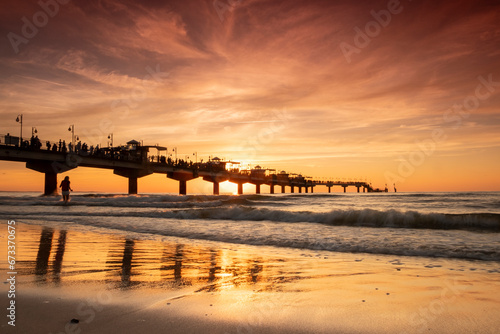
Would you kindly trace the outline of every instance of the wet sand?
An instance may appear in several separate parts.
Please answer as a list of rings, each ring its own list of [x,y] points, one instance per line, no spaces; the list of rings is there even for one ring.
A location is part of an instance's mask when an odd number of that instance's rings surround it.
[[[175,238],[108,233],[104,230],[85,231],[75,226],[44,227],[19,223],[16,234],[16,284],[16,328],[9,326],[5,317],[1,324],[1,333],[299,333],[496,333],[500,325],[500,263],[326,252],[279,248],[246,246]],[[4,278],[2,288],[2,304],[7,305],[7,285]],[[2,273],[7,273],[6,256],[1,256]],[[6,237],[1,235],[0,249],[6,249]]]

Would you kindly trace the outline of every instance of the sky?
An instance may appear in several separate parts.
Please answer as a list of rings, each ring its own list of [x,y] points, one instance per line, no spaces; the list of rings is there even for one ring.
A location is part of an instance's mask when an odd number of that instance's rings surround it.
[[[395,184],[399,191],[500,191],[500,2],[494,1],[457,0],[453,1],[406,0],[402,1],[230,0],[139,1],[125,0],[42,0],[1,3],[0,21],[0,134],[19,134],[18,115],[23,114],[23,136],[30,136],[33,126],[42,140],[72,140],[68,125],[73,125],[79,138],[90,145],[108,146],[108,135],[112,133],[115,146],[134,139],[149,145],[160,144],[171,150],[177,148],[178,156],[203,159],[216,156],[241,162],[243,166],[259,166],[303,174],[317,179],[364,180],[378,187]],[[127,192],[127,180],[108,171],[86,168],[78,168],[67,173],[72,179],[72,188],[79,191]],[[43,191],[43,175],[25,168],[23,163],[0,161],[0,191]],[[176,192],[177,183],[160,174],[139,179],[139,192]],[[211,184],[197,180],[188,182],[188,192],[210,192]],[[221,191],[236,192],[236,185],[224,184]]]

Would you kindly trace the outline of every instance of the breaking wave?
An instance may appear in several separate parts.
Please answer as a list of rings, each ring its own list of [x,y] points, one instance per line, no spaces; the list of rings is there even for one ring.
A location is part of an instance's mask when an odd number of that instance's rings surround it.
[[[107,207],[100,210],[71,210],[71,216],[129,217],[164,218],[183,220],[215,220],[238,221],[268,221],[288,223],[315,223],[336,226],[366,227],[381,228],[437,229],[448,230],[453,229],[500,233],[500,214],[483,213],[475,214],[452,214],[432,213],[428,214],[411,211],[403,212],[395,210],[381,211],[370,209],[357,210],[353,209],[343,210],[334,210],[327,212],[289,211],[265,208],[257,208],[250,205],[237,205],[225,206],[221,203],[208,202],[210,205],[196,205],[196,207],[182,206],[180,210],[177,205],[172,209],[140,210],[136,207],[132,211],[129,206],[123,206]],[[24,212],[21,216],[66,216],[70,213],[66,211],[46,210],[42,207],[32,208],[30,212]],[[6,214],[19,215],[19,212],[1,212]],[[248,200],[242,199],[236,202],[247,204]]]

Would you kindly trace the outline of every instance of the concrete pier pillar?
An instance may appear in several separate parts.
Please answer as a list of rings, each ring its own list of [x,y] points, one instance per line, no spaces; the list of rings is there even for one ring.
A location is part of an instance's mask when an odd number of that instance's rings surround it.
[[[186,195],[187,193],[187,181],[185,180],[180,180],[179,183],[179,195]]]
[[[281,193],[285,193],[285,187],[283,184],[281,187]]]
[[[52,195],[57,194],[57,173],[45,173],[45,178],[44,195]]]
[[[331,193],[331,187],[328,187],[328,193]]]
[[[256,184],[256,194],[260,194],[261,192],[261,185],[260,184]]]
[[[136,177],[129,177],[128,180],[128,194],[130,195],[139,193],[138,192],[138,178]]]
[[[300,185],[298,188],[298,192],[301,193],[302,193],[302,188]]]
[[[366,187],[363,187],[363,193],[367,192],[366,191]]]
[[[346,193],[347,186],[343,186],[344,190],[344,193]]]
[[[192,172],[178,171],[174,171],[172,172],[167,172],[167,176],[168,178],[173,179],[179,181],[179,195],[186,195],[187,193],[187,181],[194,179],[198,177],[197,173]]]
[[[138,178],[139,178],[152,174],[152,172],[147,170],[125,169],[118,168],[113,171],[113,173],[120,176],[125,177],[128,179],[128,192],[131,196],[138,193]]]
[[[311,186],[311,193],[314,193],[314,188],[315,187]]]
[[[238,195],[242,195],[243,193],[243,183],[238,183]]]
[[[275,193],[274,188],[274,184],[271,184],[270,187],[270,193],[273,194]]]
[[[294,187],[292,184],[291,189],[291,193],[294,193]]]
[[[359,194],[360,190],[360,186],[356,186],[357,187],[357,191]]]
[[[308,193],[308,186],[305,186],[305,193]]]
[[[220,183],[223,182],[227,181],[229,179],[226,177],[220,177],[216,175],[205,175],[204,177],[203,175],[203,180],[206,181],[213,183],[213,195],[219,195],[220,193]],[[187,180],[189,179],[185,178],[187,182]]]

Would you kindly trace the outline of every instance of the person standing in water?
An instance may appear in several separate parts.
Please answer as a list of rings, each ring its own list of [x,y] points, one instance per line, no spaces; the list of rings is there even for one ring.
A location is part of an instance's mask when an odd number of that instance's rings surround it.
[[[62,188],[62,195],[65,205],[67,202],[68,204],[70,191],[73,191],[70,186],[69,176],[66,176],[60,185],[60,188]]]

